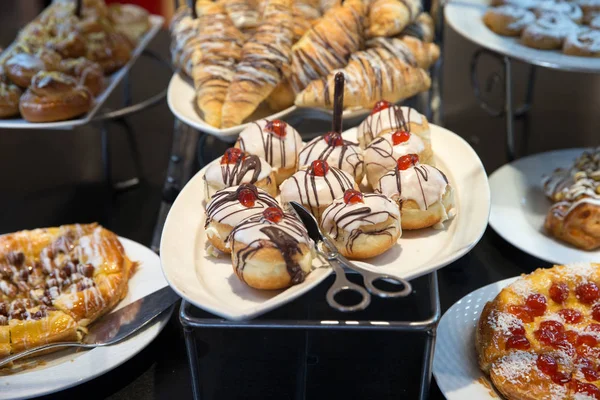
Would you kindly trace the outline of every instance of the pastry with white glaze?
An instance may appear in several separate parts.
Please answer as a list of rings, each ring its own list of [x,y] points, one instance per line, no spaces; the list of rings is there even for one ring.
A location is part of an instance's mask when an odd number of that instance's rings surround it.
[[[302,139],[297,131],[291,126],[280,120],[269,121],[264,119],[251,123],[240,134],[235,146],[250,154],[256,155],[266,160],[271,167],[275,175],[277,185],[281,184],[284,180],[291,176],[298,168],[298,155],[303,145]]]
[[[235,227],[228,238],[231,246],[232,262],[234,271],[240,280],[249,286],[258,289],[283,289],[303,282],[312,269],[312,262],[314,258],[314,243],[309,237],[305,227],[294,214],[284,212],[278,207],[268,207],[263,212],[246,219]]]
[[[393,246],[401,235],[401,217],[398,205],[384,195],[371,193],[365,194],[353,189],[348,189],[342,198],[336,199],[323,213],[321,224],[323,232],[333,242],[340,253],[346,257],[353,259],[362,259],[376,256],[382,254]]]
[[[454,198],[453,189],[444,173],[432,166],[419,163],[418,157],[414,154],[410,154],[398,158],[396,169],[382,176],[375,190],[376,193],[380,193],[387,196],[396,202],[400,209],[402,217],[402,228],[410,230],[431,227],[442,228],[442,223],[452,217],[454,213]]]
[[[343,138],[342,134],[334,132],[330,132],[314,139],[305,145],[299,155],[299,167],[307,167],[315,160],[326,160],[328,164],[348,173],[353,176],[354,180],[358,184],[362,181],[364,174],[364,163],[362,150],[356,142],[352,142]]]

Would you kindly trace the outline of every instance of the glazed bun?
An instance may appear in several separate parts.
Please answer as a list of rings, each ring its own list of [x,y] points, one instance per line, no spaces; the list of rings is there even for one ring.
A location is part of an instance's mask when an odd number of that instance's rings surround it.
[[[0,70],[0,118],[7,118],[17,116],[19,113],[19,101],[22,94],[21,89],[17,86],[11,83],[4,74]]]
[[[63,72],[78,79],[80,84],[88,88],[93,95],[96,96],[101,93],[104,87],[104,77],[102,68],[99,64],[86,59],[87,58],[80,57],[80,58],[64,60],[61,62],[60,67]]]
[[[22,88],[26,88],[30,86],[33,76],[42,71],[60,71],[61,56],[52,50],[46,49],[40,49],[32,53],[22,52],[14,54],[6,60],[4,70],[8,78],[17,85]]]

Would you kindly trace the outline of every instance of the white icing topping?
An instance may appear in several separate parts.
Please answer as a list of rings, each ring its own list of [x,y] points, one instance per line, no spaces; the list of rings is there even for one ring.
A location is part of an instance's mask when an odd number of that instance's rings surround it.
[[[490,10],[490,12],[499,15],[509,18],[513,21],[506,26],[512,30],[521,30],[535,21],[536,19],[535,15],[530,11],[518,5],[506,4],[499,7],[496,7]]]
[[[381,193],[393,199],[402,201],[411,200],[416,202],[421,210],[426,210],[430,206],[442,199],[448,185],[444,175],[437,168],[423,164],[418,164],[405,170],[398,170],[397,168],[381,177],[377,185],[376,192]]]
[[[268,227],[275,227],[280,229],[295,239],[297,242],[307,244],[312,247],[314,243],[309,237],[305,227],[296,217],[294,214],[286,213],[281,221],[277,223],[272,222],[266,219],[260,214],[254,216],[248,219],[241,224],[234,228],[228,241],[231,241],[231,237],[235,241],[250,245],[252,247],[259,247],[262,240],[270,241],[270,238],[261,229]]]
[[[286,134],[283,138],[264,129],[269,120],[264,119],[252,123],[240,133],[238,141],[240,148],[250,154],[254,154],[263,158],[274,168],[290,168],[296,166],[297,162],[298,153],[302,147],[302,139],[296,130],[287,123],[285,129]]]
[[[253,180],[254,169],[248,169],[244,175],[239,179],[236,166],[238,164],[221,164],[220,162],[221,158],[217,158],[208,165],[204,178],[208,183],[210,185],[218,189],[222,189],[226,187],[243,183],[254,183],[262,180],[268,177],[271,173],[271,168],[267,162],[263,159],[259,157],[261,170],[256,181]],[[231,176],[232,173],[235,177],[235,178],[231,185],[224,181],[224,177]]]
[[[299,154],[299,164],[300,168],[310,165],[312,161],[320,159],[328,161],[328,164],[344,171],[350,174],[354,177],[362,176],[364,165],[362,151],[356,142],[344,141],[344,145],[340,146],[331,146],[324,140],[324,136],[320,136],[306,144]]]
[[[207,216],[207,222],[214,220],[218,222],[232,226],[235,226],[244,220],[263,211],[265,209],[272,206],[278,206],[276,200],[263,190],[256,188],[258,195],[253,206],[249,207],[244,206],[237,198],[237,193],[239,186],[226,188],[215,193],[206,208]],[[225,197],[231,196],[236,193],[235,198],[230,200]]]
[[[338,229],[342,229],[348,232],[356,230],[363,226],[375,225],[384,222],[390,217],[397,219],[401,218],[398,206],[388,198],[384,196],[376,194],[363,194],[363,202],[352,203],[346,204],[343,198],[336,199],[323,213],[322,222],[322,228],[331,235]]]
[[[415,154],[419,155],[426,149],[423,141],[418,135],[410,134],[408,141],[393,146],[392,137],[392,133],[387,133],[377,138],[370,143],[365,150],[364,155],[366,171],[369,176],[369,181],[374,185],[386,173],[393,170],[396,166],[397,161],[399,157],[409,154]]]
[[[404,125],[409,123],[419,125],[423,125],[424,117],[414,109],[407,107],[393,106],[368,116],[358,127],[357,136],[360,142],[366,146],[376,137],[385,132],[390,131],[405,130],[410,132],[410,128]],[[403,116],[404,122],[400,116]]]
[[[29,54],[24,53],[20,53],[13,56],[6,61],[6,65],[9,66],[16,65],[20,66],[25,69],[30,70],[44,70],[45,66],[44,62],[37,56]]]
[[[539,38],[549,37],[562,40],[569,34],[579,29],[578,25],[567,16],[563,14],[551,13],[546,13],[537,19],[536,22],[526,27],[523,34]]]
[[[574,31],[567,35],[565,39],[565,46],[570,46],[578,48],[585,51],[594,52],[600,52],[600,31],[594,29],[584,28],[578,31]]]
[[[354,180],[352,176],[346,172],[330,166],[326,175],[322,177],[313,175],[306,169],[299,170],[291,177],[285,180],[280,186],[281,194],[281,200],[284,204],[290,201],[297,201],[302,204],[317,207],[332,204],[333,200],[342,196],[346,190],[354,187]]]
[[[350,142],[358,143],[358,127],[354,127],[342,132],[342,138],[345,140],[352,141]]]

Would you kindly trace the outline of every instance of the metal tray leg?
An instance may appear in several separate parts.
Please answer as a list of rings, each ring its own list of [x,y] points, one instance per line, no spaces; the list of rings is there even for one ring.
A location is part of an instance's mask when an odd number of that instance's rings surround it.
[[[185,326],[184,329],[184,335],[186,344],[186,348],[189,362],[192,386],[193,400],[201,400],[201,390],[200,377],[199,362],[197,353],[196,342],[193,328]]]

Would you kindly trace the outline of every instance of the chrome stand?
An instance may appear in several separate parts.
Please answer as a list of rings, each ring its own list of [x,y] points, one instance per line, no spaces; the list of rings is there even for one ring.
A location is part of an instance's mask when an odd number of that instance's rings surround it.
[[[527,139],[529,122],[529,112],[532,105],[536,68],[533,64],[529,66],[529,71],[525,99],[523,104],[519,107],[515,109],[514,102],[514,97],[512,83],[513,79],[511,58],[482,48],[477,50],[474,54],[471,61],[471,82],[474,93],[481,108],[485,110],[490,116],[497,117],[504,117],[506,125],[506,151],[508,160],[511,161],[518,157],[515,133],[514,122],[519,119],[523,119],[523,142],[525,143]],[[484,90],[482,93],[477,74],[480,58],[485,55],[493,58],[502,65],[503,74],[493,72],[486,80]],[[484,98],[484,94],[487,95],[503,80],[503,108],[495,108]]]

